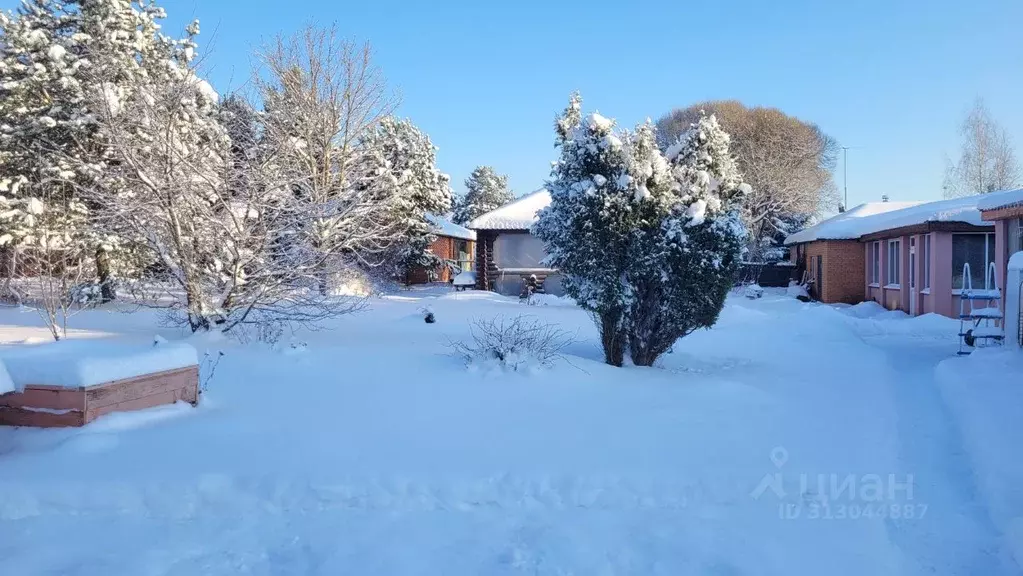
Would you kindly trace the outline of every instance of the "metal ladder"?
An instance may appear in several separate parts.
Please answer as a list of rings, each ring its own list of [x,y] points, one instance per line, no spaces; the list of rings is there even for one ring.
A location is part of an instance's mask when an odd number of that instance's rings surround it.
[[[959,355],[968,355],[976,348],[994,344],[1000,344],[1004,339],[1004,330],[1000,323],[1004,317],[997,303],[1002,297],[996,281],[997,266],[992,262],[986,271],[984,289],[973,289],[969,263],[964,263],[963,272],[963,286],[960,296],[960,338]],[[981,302],[985,304],[979,307],[974,304]]]

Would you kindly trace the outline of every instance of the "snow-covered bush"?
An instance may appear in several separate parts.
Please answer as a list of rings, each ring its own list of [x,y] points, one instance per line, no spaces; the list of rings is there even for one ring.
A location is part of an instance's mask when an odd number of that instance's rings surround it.
[[[620,366],[627,348],[635,364],[649,366],[679,338],[715,322],[734,277],[746,235],[736,208],[746,189],[728,152],[728,137],[711,117],[705,117],[665,152],[658,149],[654,127],[647,122],[632,133],[614,131],[614,121],[595,113],[582,117],[579,95],[575,95],[555,127],[561,154],[547,186],[553,202],[541,212],[533,231],[546,244],[549,265],[562,271],[566,292],[594,315],[608,364]]]
[[[509,319],[501,316],[490,319],[476,319],[470,329],[471,341],[453,342],[451,348],[469,364],[496,365],[509,370],[516,371],[532,365],[548,366],[561,356],[560,352],[573,340],[569,334],[552,325],[527,316],[520,315]]]

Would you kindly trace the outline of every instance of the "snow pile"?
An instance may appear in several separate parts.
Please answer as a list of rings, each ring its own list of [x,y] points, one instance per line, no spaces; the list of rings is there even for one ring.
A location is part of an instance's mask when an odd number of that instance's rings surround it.
[[[764,293],[764,289],[758,284],[748,284],[744,289],[744,294],[747,298],[754,299],[761,298]]]
[[[577,302],[569,296],[557,296],[552,294],[542,293],[532,293],[527,299],[527,304],[534,306],[577,306]]]
[[[986,194],[980,196],[977,204],[978,209],[983,210],[994,210],[1002,208],[1011,207],[1023,204],[1023,188],[1016,190],[1011,190]]]
[[[86,387],[148,374],[198,365],[197,351],[187,343],[156,343],[138,344],[97,339],[93,340],[72,340],[39,345],[0,348],[0,358],[17,390],[22,390],[27,385],[45,385],[72,388]]]
[[[1023,404],[1023,391],[1017,375],[1023,374],[1023,352],[1001,348],[981,348],[964,358],[952,358],[940,363],[935,372],[945,402],[956,421],[966,453],[974,468],[974,479],[994,523],[1007,534],[1006,540],[1017,563],[1023,567],[1023,460],[1020,456],[1020,440],[1023,436],[1023,421],[1020,417],[1020,408]]]
[[[786,295],[793,298],[800,298],[809,299],[809,294],[805,286],[795,281],[791,281],[786,289]]]
[[[551,198],[549,193],[546,189],[541,189],[497,209],[482,215],[469,223],[467,227],[476,230],[527,230],[538,220],[537,213],[551,204]]]
[[[0,395],[15,391],[17,388],[14,382],[3,363],[0,363]]]
[[[476,234],[475,232],[434,214],[426,214],[426,218],[433,225],[432,233],[435,235],[462,239],[476,241]]]

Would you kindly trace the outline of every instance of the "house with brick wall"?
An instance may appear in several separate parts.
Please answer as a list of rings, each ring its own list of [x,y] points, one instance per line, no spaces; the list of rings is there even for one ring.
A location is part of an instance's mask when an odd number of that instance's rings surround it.
[[[854,304],[864,301],[865,295],[861,272],[865,269],[865,254],[859,239],[863,219],[917,205],[920,202],[871,202],[862,204],[794,234],[786,238],[785,245],[790,248],[790,257],[796,265],[797,275],[805,275],[811,280],[811,294],[815,299],[827,303],[845,303]]]
[[[806,255],[806,268],[821,301],[852,303],[874,301],[891,310],[901,310],[912,315],[932,313],[958,318],[960,294],[964,288],[990,289],[987,271],[996,258],[995,226],[983,219],[978,204],[984,196],[971,197],[923,203],[872,203],[895,205],[895,209],[866,205],[850,210],[859,214],[844,218],[840,215],[787,238],[785,243],[794,247],[794,252]],[[964,264],[969,264],[969,279],[963,277]]]
[[[431,231],[435,238],[428,249],[442,260],[442,264],[434,269],[429,269],[422,267],[416,268],[408,272],[405,284],[421,284],[429,282],[450,282],[460,271],[471,271],[474,265],[475,257],[476,233],[439,216],[428,214],[427,218],[433,227]]]

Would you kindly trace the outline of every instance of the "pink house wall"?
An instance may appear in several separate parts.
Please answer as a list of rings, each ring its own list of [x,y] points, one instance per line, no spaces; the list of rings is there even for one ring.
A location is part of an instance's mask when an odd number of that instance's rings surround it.
[[[997,275],[996,282],[1003,296],[1006,294],[1006,282],[1008,258],[1010,256],[1008,247],[1009,225],[1010,220],[1006,219],[994,221],[995,227],[995,240],[996,262]],[[999,301],[999,307],[1004,313],[1004,301]]]
[[[931,244],[930,260],[931,280],[929,290],[924,290],[924,243],[926,234],[896,236],[879,239],[880,280],[879,285],[870,285],[871,264],[870,258],[873,241],[865,242],[866,265],[865,270],[865,298],[876,302],[889,309],[898,309],[909,313],[911,309],[911,300],[914,296],[910,286],[910,248],[911,240],[915,241],[916,261],[916,314],[934,313],[957,318],[959,313],[959,297],[952,294],[952,234],[948,232],[930,232]],[[894,284],[888,274],[888,244],[890,240],[900,240],[900,274],[898,288],[889,288]]]

